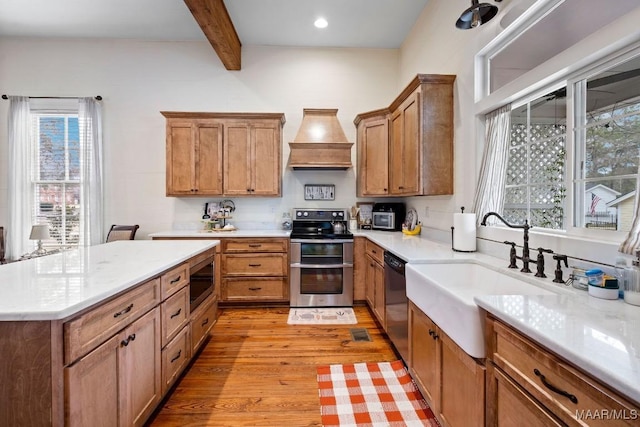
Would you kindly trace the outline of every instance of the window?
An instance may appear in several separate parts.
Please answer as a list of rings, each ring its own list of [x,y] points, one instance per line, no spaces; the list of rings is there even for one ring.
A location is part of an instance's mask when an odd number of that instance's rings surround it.
[[[633,222],[640,149],[640,58],[633,58],[614,65],[603,66],[590,76],[573,79],[572,102],[567,102],[567,87],[563,86],[513,109],[511,115],[511,128],[510,145],[505,186],[504,215],[509,222],[522,223],[526,218],[532,226],[560,230],[574,228],[628,232]],[[567,117],[573,117],[573,128],[567,133]],[[572,158],[573,168],[567,168],[569,154]],[[572,169],[573,175],[568,180],[568,174]],[[570,187],[573,194],[567,194]]]
[[[640,58],[634,58],[609,67],[586,79],[582,79],[575,83],[575,117],[574,138],[576,142],[574,187],[575,199],[574,226],[622,231],[629,231],[633,220],[638,169],[638,157],[640,146]]]
[[[508,159],[503,213],[508,222],[516,224],[523,223],[526,218],[532,226],[554,229],[564,229],[564,205],[566,194],[565,182],[566,130],[566,88],[562,87],[512,110],[509,154]]]
[[[35,112],[32,116],[33,136],[34,140],[32,165],[33,205],[34,209],[32,219],[34,224],[48,224],[52,240],[56,246],[73,246],[79,243],[80,210],[81,194],[80,149],[78,114],[40,113]]]

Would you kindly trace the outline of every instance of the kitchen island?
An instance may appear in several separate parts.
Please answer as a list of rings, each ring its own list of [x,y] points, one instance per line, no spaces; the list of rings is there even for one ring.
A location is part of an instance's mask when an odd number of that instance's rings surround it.
[[[196,264],[213,266],[215,240],[201,241],[117,241],[0,266],[0,356],[3,362],[0,372],[0,415],[2,425],[95,425],[95,420],[112,425],[142,425],[204,340],[214,322],[217,297],[215,291],[191,313],[189,305],[189,269]]]

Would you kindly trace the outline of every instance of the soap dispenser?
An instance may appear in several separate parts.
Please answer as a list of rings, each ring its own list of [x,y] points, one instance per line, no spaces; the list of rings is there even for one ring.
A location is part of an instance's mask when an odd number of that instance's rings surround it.
[[[632,267],[628,269],[626,276],[625,286],[624,293],[624,301],[630,304],[640,306],[640,249],[636,253],[636,259],[634,259],[632,263]]]

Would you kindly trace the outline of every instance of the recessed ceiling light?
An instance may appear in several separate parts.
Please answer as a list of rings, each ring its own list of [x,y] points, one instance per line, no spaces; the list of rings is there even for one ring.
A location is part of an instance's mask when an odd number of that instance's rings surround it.
[[[314,23],[315,27],[320,28],[326,28],[328,25],[328,23],[326,19],[322,18],[318,18]]]

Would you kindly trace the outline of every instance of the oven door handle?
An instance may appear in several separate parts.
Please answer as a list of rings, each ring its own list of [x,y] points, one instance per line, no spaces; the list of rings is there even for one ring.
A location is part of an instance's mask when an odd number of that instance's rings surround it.
[[[291,243],[303,243],[307,244],[312,243],[353,243],[353,239],[291,239]]]
[[[338,268],[353,267],[353,264],[346,263],[338,264],[309,264],[293,263],[289,266],[292,268],[306,268],[323,269]]]

